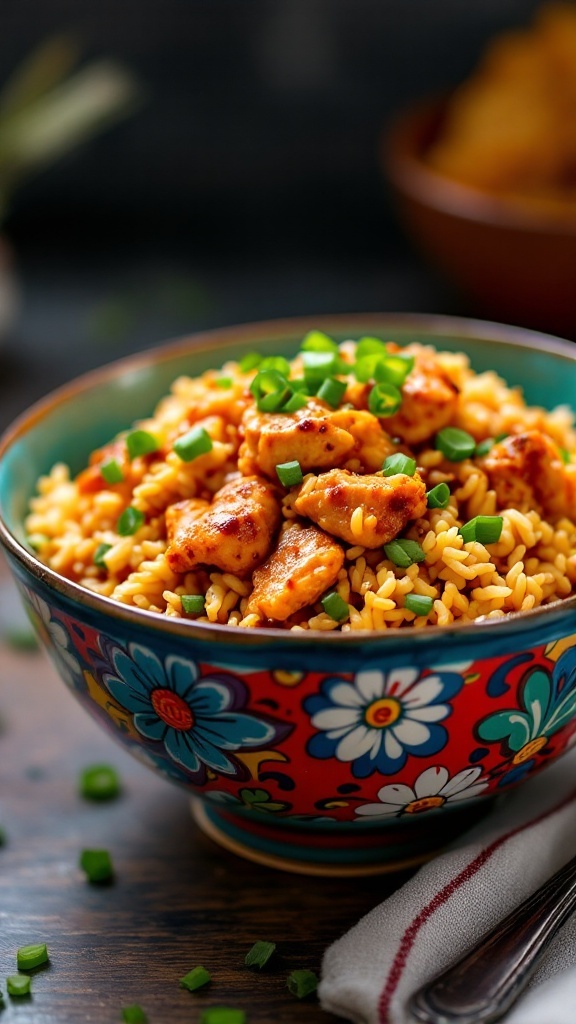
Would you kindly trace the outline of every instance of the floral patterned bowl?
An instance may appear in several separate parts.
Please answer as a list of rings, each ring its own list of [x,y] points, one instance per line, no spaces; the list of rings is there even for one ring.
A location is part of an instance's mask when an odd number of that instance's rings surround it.
[[[0,538],[29,615],[66,685],[94,717],[137,758],[190,791],[196,820],[205,832],[226,847],[260,862],[302,872],[351,874],[387,870],[418,863],[434,853],[490,808],[492,800],[563,753],[576,730],[576,597],[502,620],[421,630],[389,630],[385,633],[310,634],[258,629],[248,630],[161,617],[92,594],[43,567],[26,547],[23,520],[37,477],[61,459],[78,472],[91,450],[140,417],[147,416],[177,374],[198,373],[255,347],[270,354],[293,353],[305,332],[315,326],[340,339],[370,334],[403,343],[416,338],[446,349],[467,351],[476,370],[493,369],[524,388],[528,402],[552,406],[576,394],[576,347],[529,331],[458,319],[376,314],[277,322],[226,329],[191,338],[86,375],[42,401],[16,423],[0,442]]]

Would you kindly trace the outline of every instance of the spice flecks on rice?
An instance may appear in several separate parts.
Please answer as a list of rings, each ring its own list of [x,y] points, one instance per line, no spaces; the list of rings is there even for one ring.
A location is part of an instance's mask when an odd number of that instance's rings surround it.
[[[277,626],[293,630],[348,631],[441,625],[500,617],[570,596],[576,591],[576,436],[573,412],[564,404],[551,411],[527,406],[520,389],[508,386],[495,372],[474,373],[465,355],[442,352],[414,343],[404,348],[367,338],[337,346],[328,339],[323,349],[304,348],[290,364],[275,357],[246,372],[235,361],[195,378],[180,376],[151,416],[133,426],[151,437],[151,450],[131,456],[127,432],[92,454],[88,466],[74,480],[61,462],[39,481],[26,522],[30,543],[45,564],[96,593],[156,613],[242,627]],[[415,474],[381,473],[386,457],[397,452],[416,462]],[[440,440],[447,427],[466,438],[471,454],[459,459]],[[284,463],[298,463],[300,484],[284,487],[274,469]],[[440,483],[449,487],[443,507],[429,507],[425,495]],[[332,617],[321,602],[330,591],[336,595],[340,618]],[[112,458],[118,479],[110,484],[101,468]],[[317,394],[330,378],[343,383],[326,391],[331,403]],[[405,605],[408,594],[428,600],[413,602],[420,615]]]

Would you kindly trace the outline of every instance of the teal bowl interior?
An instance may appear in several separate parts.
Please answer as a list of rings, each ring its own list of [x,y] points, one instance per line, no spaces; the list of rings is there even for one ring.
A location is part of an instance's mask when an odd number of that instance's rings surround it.
[[[456,713],[442,764],[455,772],[480,772],[471,758],[479,744],[473,733],[478,707],[487,697],[469,686],[462,665],[507,663],[515,673],[518,659],[540,658],[550,675],[555,670],[546,653],[550,645],[576,642],[576,597],[502,620],[415,631],[391,629],[384,634],[297,634],[277,629],[247,630],[171,619],[116,604],[63,580],[41,565],[26,548],[24,518],[38,478],[58,462],[66,462],[76,474],[86,463],[89,453],[135,421],[148,416],[179,374],[197,375],[254,349],[270,354],[294,354],[307,330],[318,328],[341,340],[369,335],[404,344],[417,340],[441,349],[466,352],[475,371],[494,370],[511,384],[522,387],[527,403],[552,408],[559,404],[576,405],[576,346],[534,332],[489,323],[428,316],[369,314],[282,321],[219,330],[178,341],[88,374],[47,397],[18,420],[0,441],[0,536],[33,614],[49,605],[57,620],[89,632],[98,655],[88,672],[98,673],[98,658],[122,647],[124,659],[145,644],[149,663],[167,664],[175,658],[206,666],[214,673],[235,673],[237,689],[250,691],[254,714],[273,697],[285,730],[291,730],[291,789],[276,788],[271,799],[276,808],[310,800],[305,814],[273,818],[238,807],[244,793],[261,794],[274,773],[253,774],[251,784],[228,779],[207,782],[221,792],[207,794],[170,762],[160,744],[142,738],[114,707],[110,719],[105,682],[98,691],[86,687],[86,671],[66,680],[66,665],[55,659],[66,682],[88,710],[123,744],[153,767],[199,795],[222,799],[219,806],[205,798],[195,813],[202,828],[225,846],[265,863],[296,870],[347,873],[383,870],[419,861],[452,838],[476,814],[475,808],[441,811],[443,827],[436,825],[436,812],[407,823],[344,820],[342,793],[336,794],[336,812],[331,808],[335,775],[326,760],[310,761],[307,745],[311,730],[301,690],[277,687],[277,672],[304,670],[308,699],[316,699],[328,676],[349,673],[352,678],[366,667],[381,673],[407,669],[425,674],[443,668],[461,673],[461,717],[471,745],[461,750]],[[374,800],[383,781],[414,785],[414,773],[427,763],[421,762],[407,774],[359,780],[346,777],[347,765],[337,767],[347,800]],[[524,763],[538,770],[546,757],[529,749]],[[504,690],[489,696],[505,709],[509,698]],[[561,753],[567,735],[544,753]],[[516,672],[513,691],[522,692]],[[49,629],[42,638],[50,650]],[[496,771],[499,754],[491,752]]]

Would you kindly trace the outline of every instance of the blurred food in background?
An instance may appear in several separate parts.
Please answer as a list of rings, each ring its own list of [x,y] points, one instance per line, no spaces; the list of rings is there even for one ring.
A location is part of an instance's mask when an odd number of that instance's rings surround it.
[[[426,157],[431,168],[464,184],[494,192],[503,196],[535,202],[547,209],[563,211],[565,202],[576,206],[576,3],[553,2],[543,5],[528,28],[503,33],[491,43],[474,73],[454,92],[447,105],[440,131]]]
[[[553,2],[543,5],[528,27],[498,34],[489,45],[476,70],[447,97],[425,101],[400,115],[384,140],[384,164],[403,226],[422,252],[463,293],[476,315],[554,333],[576,340],[576,3]]]

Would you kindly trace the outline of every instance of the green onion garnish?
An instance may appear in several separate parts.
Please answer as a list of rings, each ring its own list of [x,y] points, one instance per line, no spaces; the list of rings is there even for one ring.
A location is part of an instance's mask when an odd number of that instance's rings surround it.
[[[569,464],[571,461],[571,455],[569,451],[563,447],[559,447],[560,456],[564,464]]]
[[[364,356],[356,361],[354,368],[354,374],[357,380],[363,384],[375,379],[376,368],[378,364],[382,359],[382,353],[373,353]]]
[[[100,465],[100,471],[101,474],[106,483],[111,484],[121,483],[124,479],[122,468],[116,459],[110,458]]]
[[[450,490],[448,484],[444,482],[441,482],[426,493],[428,508],[438,508],[443,509],[447,507],[450,499]]]
[[[437,434],[435,440],[435,446],[449,461],[458,462],[472,456],[476,449],[476,444],[475,439],[468,433],[455,427],[446,427]]]
[[[298,391],[296,391],[291,396],[284,404],[281,412],[288,413],[294,412],[303,407],[307,404],[307,400],[306,396]]]
[[[428,615],[433,608],[433,598],[429,596],[425,596],[412,593],[408,593],[405,598],[405,607],[414,613],[418,616],[423,616]]]
[[[495,443],[495,438],[491,437],[488,437],[476,445],[474,455],[477,457],[482,457],[488,454],[494,445]]]
[[[302,471],[298,460],[276,465],[276,470],[278,477],[283,486],[290,487],[298,485],[302,483],[303,477]]]
[[[138,1004],[134,1004],[121,1009],[123,1024],[148,1024],[148,1018],[143,1009]]]
[[[413,368],[414,364],[414,357],[410,357],[399,355],[387,355],[378,361],[375,367],[374,374],[375,380],[382,383],[386,382],[395,385],[400,388],[403,385],[406,378]]]
[[[48,950],[45,943],[24,946],[17,949],[17,966],[19,970],[31,970],[48,961]]]
[[[120,779],[115,769],[108,765],[93,765],[85,768],[81,771],[79,779],[79,792],[83,798],[94,801],[105,801],[117,798],[121,791]]]
[[[17,974],[13,975],[9,975],[6,979],[6,984],[8,995],[19,997],[29,995],[31,990],[31,980],[30,976],[21,974]]]
[[[276,949],[276,943],[262,940],[258,940],[247,953],[244,961],[246,966],[261,968],[264,967]]]
[[[240,1009],[225,1007],[210,1007],[202,1012],[200,1019],[200,1024],[246,1024],[247,1018],[245,1011]]]
[[[478,515],[459,528],[459,532],[463,538],[465,543],[475,541],[484,545],[488,544],[497,543],[500,539],[503,526],[503,517],[499,516]]]
[[[180,459],[185,462],[190,462],[202,455],[206,454],[211,451],[213,447],[213,443],[212,439],[206,430],[200,426],[195,426],[184,434],[177,438],[173,446],[174,450]]]
[[[383,546],[387,558],[396,565],[403,568],[407,568],[414,563],[422,562],[426,558],[425,553],[418,542],[408,539],[396,539]]]
[[[386,346],[383,341],[374,337],[365,336],[358,340],[355,351],[356,359],[360,360],[369,355],[376,355],[381,359],[386,353]]]
[[[333,408],[338,407],[345,393],[347,386],[346,382],[337,379],[333,377],[328,377],[323,382],[317,392],[317,397],[324,401]]]
[[[387,477],[399,474],[404,474],[412,477],[416,471],[416,460],[401,453],[396,453],[387,457],[383,464],[382,471],[384,476]]]
[[[262,359],[259,365],[260,372],[264,372],[270,370],[275,370],[287,379],[290,377],[291,369],[290,364],[286,358],[282,356],[269,356]]]
[[[301,345],[301,350],[311,352],[330,352],[335,353],[339,350],[336,342],[323,332],[316,330],[311,330],[305,337]]]
[[[258,353],[254,351],[248,353],[239,361],[239,368],[241,372],[246,373],[259,366],[263,357]]]
[[[338,593],[334,591],[322,598],[321,603],[325,612],[334,620],[339,622],[343,621],[349,617],[349,609],[348,605]]]
[[[102,543],[98,545],[95,551],[93,559],[94,564],[100,568],[107,569],[107,566],[105,560],[105,556],[109,550],[111,550],[112,544]]]
[[[143,430],[135,430],[127,435],[126,439],[126,445],[129,457],[131,460],[138,456],[145,455],[156,451],[160,448],[160,444],[157,438],[147,431]]]
[[[318,982],[317,974],[309,970],[293,970],[287,980],[287,986],[291,994],[299,998],[304,998],[317,990]]]
[[[280,410],[283,405],[290,397],[291,389],[286,378],[276,370],[271,369],[258,372],[250,385],[250,390],[254,397],[259,411],[272,412]]]
[[[117,533],[121,536],[130,536],[136,533],[138,529],[142,526],[145,520],[145,516],[142,511],[132,506],[128,506],[122,513],[119,518],[116,525]]]
[[[205,599],[204,595],[194,594],[185,594],[181,596],[182,608],[185,614],[196,615],[201,615],[205,609]]]
[[[91,849],[86,849],[82,851],[79,862],[86,875],[89,882],[96,883],[109,882],[113,877],[113,868],[110,855],[107,850]]]
[[[329,351],[305,351],[301,354],[304,367],[304,376],[308,385],[314,387],[321,384],[326,378],[334,375],[338,370],[338,359],[337,352]]]
[[[386,383],[378,383],[371,389],[368,399],[368,406],[373,415],[380,417],[388,417],[392,415],[400,408],[402,401],[402,396],[400,391],[395,385]]]
[[[231,388],[233,384],[233,379],[229,377],[222,376],[215,379],[214,384],[219,388],[223,389],[223,390]]]
[[[202,987],[211,981],[211,974],[203,966],[199,965],[189,971],[186,975],[179,979],[180,986],[190,991],[194,991]]]

